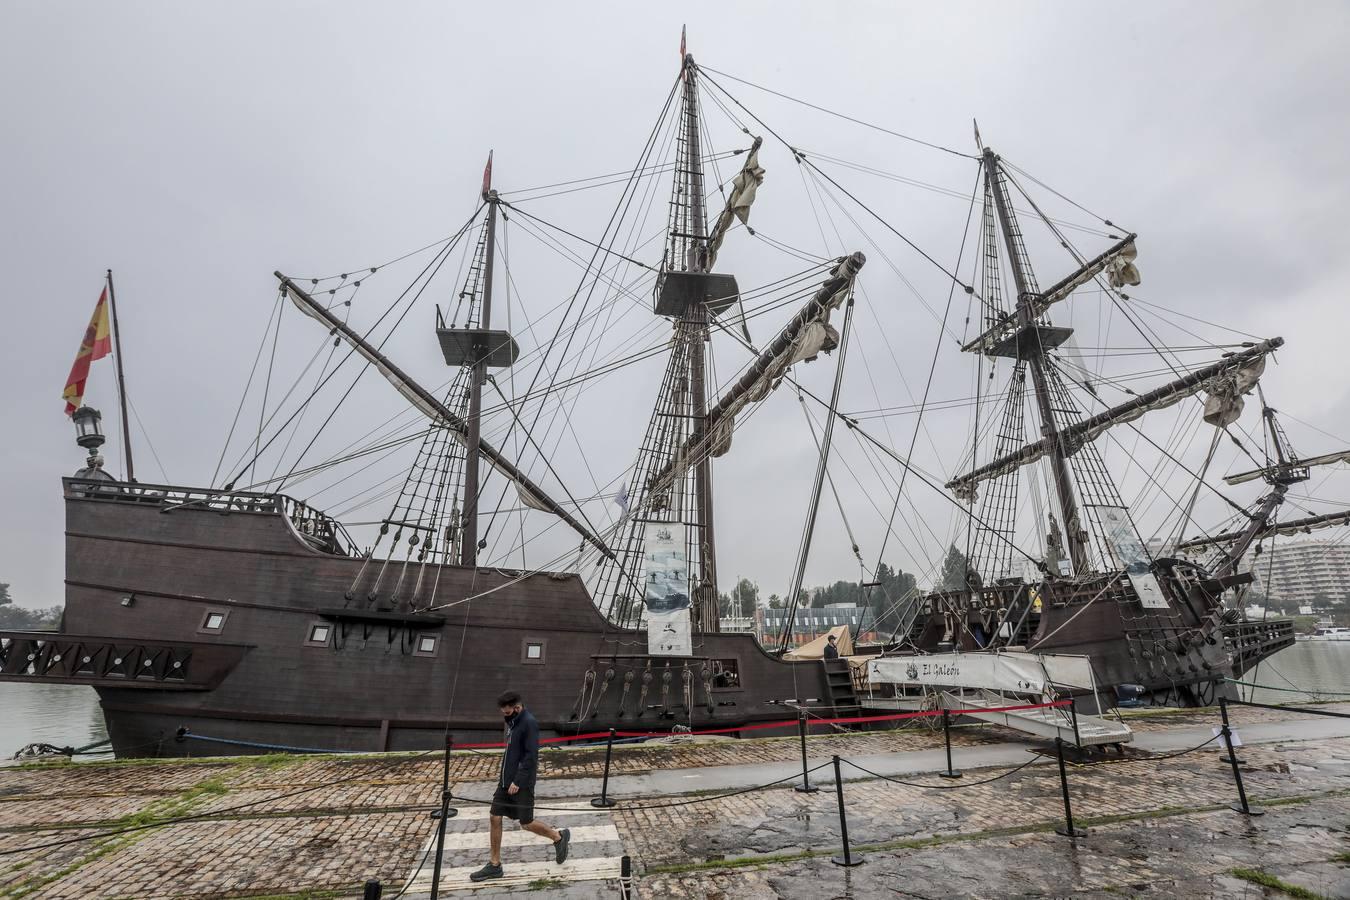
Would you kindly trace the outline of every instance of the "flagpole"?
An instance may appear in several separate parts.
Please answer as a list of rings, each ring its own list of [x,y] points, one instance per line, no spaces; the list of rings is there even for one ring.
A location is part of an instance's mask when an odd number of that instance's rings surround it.
[[[106,275],[111,316],[117,380],[122,422],[123,440],[123,452],[126,464],[127,481],[135,482],[129,426],[129,413],[125,387],[122,351],[120,343],[120,329],[118,323],[112,272],[109,268]]]

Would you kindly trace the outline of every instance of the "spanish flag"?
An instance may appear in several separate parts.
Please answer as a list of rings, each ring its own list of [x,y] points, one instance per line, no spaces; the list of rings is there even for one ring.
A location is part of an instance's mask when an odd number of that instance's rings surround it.
[[[105,285],[86,331],[63,392],[63,398],[66,402],[65,413],[70,416],[82,403],[91,362],[111,354],[111,343],[108,304],[108,291]]]

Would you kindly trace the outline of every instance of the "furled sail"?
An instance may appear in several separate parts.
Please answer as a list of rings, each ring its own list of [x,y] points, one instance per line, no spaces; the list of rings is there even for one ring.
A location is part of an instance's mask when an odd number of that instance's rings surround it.
[[[340,321],[289,278],[277,271],[276,275],[299,310],[322,324],[345,341],[383,375],[412,405],[431,419],[444,425],[459,443],[468,447],[468,423],[402,371],[361,336]],[[476,451],[499,473],[513,483],[522,502],[532,508],[558,515],[587,541],[609,557],[613,558],[613,551],[599,538],[544,492],[488,442],[480,440]]]
[[[759,166],[758,154],[763,138],[756,137],[748,153],[742,169],[732,180],[732,189],[724,209],[715,223],[708,238],[707,248],[708,260],[707,267],[711,270],[721,245],[734,220],[738,219],[749,229],[748,220],[751,207],[756,197],[757,189],[764,179],[765,170]]]
[[[1290,465],[1297,467],[1314,467],[1324,465],[1330,465],[1340,462],[1350,462],[1350,449],[1348,449],[1313,457],[1290,460]],[[1260,479],[1276,471],[1276,467],[1268,467],[1244,472],[1225,477],[1224,481],[1230,485],[1236,485]]]
[[[1257,537],[1278,536],[1294,536],[1325,528],[1350,524],[1350,509],[1338,512],[1273,523],[1269,523],[1260,529]],[[1243,533],[1235,531],[1184,541],[1178,544],[1176,550],[1184,552],[1189,552],[1233,541]]]
[[[1149,412],[1169,407],[1201,391],[1217,392],[1230,397],[1232,391],[1246,392],[1253,388],[1264,364],[1265,357],[1283,344],[1283,338],[1275,337],[1233,354],[1215,364],[1194,371],[1183,377],[1060,430],[1065,455],[1072,455],[1113,426],[1135,420]],[[961,499],[973,500],[979,484],[1041,459],[1049,454],[1052,446],[1049,439],[1042,438],[948,482],[946,487]],[[1209,421],[1210,413],[1207,403],[1205,417]]]
[[[707,414],[705,430],[689,437],[677,448],[669,463],[653,475],[649,483],[650,490],[659,493],[684,472],[703,453],[720,456],[729,450],[735,415],[750,404],[763,400],[773,391],[796,362],[813,359],[821,352],[828,352],[838,345],[838,333],[829,323],[830,314],[842,305],[852,288],[855,278],[866,260],[861,252],[841,259],[831,270],[829,277],[804,306],[784,327],[779,334]]]

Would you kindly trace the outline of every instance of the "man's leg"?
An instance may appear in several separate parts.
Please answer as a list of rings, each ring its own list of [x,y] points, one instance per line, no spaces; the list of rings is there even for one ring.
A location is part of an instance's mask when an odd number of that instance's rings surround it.
[[[533,820],[527,824],[522,824],[522,828],[540,836],[545,837],[555,843],[561,839],[561,835],[559,831],[538,820]],[[497,833],[497,842],[500,843],[500,830]]]
[[[490,862],[494,865],[501,865],[500,853],[502,840],[503,826],[501,816],[494,815],[490,817]]]

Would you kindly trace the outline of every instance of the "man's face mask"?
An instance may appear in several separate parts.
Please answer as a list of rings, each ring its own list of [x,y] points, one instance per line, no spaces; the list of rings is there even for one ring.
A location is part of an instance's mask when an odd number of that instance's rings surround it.
[[[500,710],[505,721],[509,721],[516,713],[516,707],[504,707]]]

